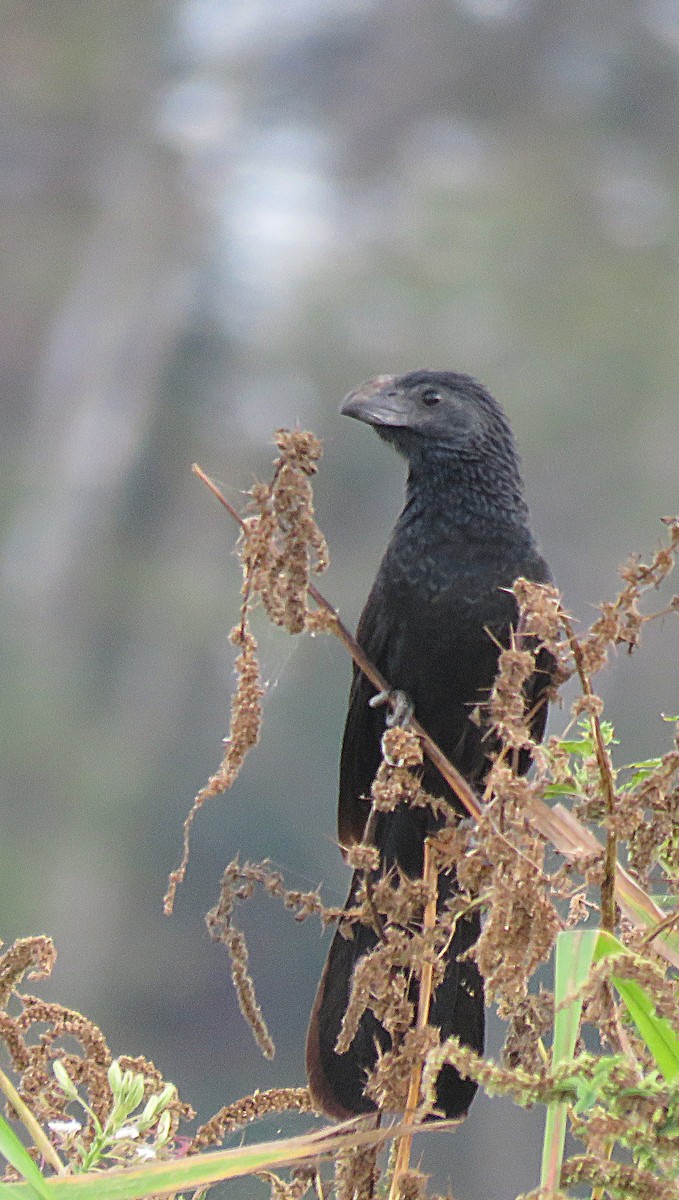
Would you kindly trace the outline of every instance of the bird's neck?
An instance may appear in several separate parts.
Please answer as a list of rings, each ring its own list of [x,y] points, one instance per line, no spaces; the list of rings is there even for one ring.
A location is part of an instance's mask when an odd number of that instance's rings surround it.
[[[411,463],[407,483],[406,502],[398,524],[402,527],[412,526],[425,519],[463,534],[468,531],[475,537],[489,537],[493,540],[528,536],[528,509],[524,498],[521,478],[515,462],[495,462],[491,471],[486,464],[473,459],[433,460],[429,457],[426,463]]]
[[[508,586],[522,569],[521,565],[535,549],[528,525],[528,515],[517,472],[504,478],[492,472],[492,491],[472,470],[462,467],[452,475],[432,470],[424,478],[411,471],[408,482],[406,503],[394,530],[386,555],[392,578],[398,580],[398,587],[414,589],[421,596],[433,598],[455,583],[467,595],[474,595],[480,578],[487,588]]]

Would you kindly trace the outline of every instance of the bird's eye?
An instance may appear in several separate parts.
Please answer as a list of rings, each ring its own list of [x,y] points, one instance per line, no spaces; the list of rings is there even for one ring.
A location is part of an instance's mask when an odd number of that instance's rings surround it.
[[[424,405],[428,407],[432,407],[442,401],[442,395],[434,389],[427,389],[421,393],[421,399]]]

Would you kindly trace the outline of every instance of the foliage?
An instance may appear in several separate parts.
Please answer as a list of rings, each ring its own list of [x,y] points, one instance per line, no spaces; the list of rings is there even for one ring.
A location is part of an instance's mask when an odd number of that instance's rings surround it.
[[[416,723],[387,731],[371,798],[374,812],[402,803],[442,805],[421,790],[417,769],[424,753],[433,757],[476,821],[472,828],[446,809],[446,825],[428,842],[422,881],[391,875],[371,887],[367,871],[376,864],[369,819],[364,844],[351,850],[351,865],[366,870],[366,883],[349,914],[325,906],[317,892],[292,892],[268,863],[231,863],[225,868],[218,900],[208,916],[209,931],[230,951],[241,1008],[265,1054],[274,1050],[248,971],[247,946],[235,920],[238,905],[260,885],[301,919],[341,920],[349,937],[356,921],[378,930],[378,946],[360,964],[339,1042],[348,1045],[363,1011],[369,1006],[392,1035],[392,1049],[380,1058],[366,1086],[383,1108],[404,1112],[409,1124],[434,1114],[436,1077],[445,1062],[478,1081],[488,1092],[547,1107],[542,1178],[534,1197],[564,1196],[585,1183],[593,1196],[679,1197],[679,999],[673,970],[679,962],[676,895],[679,878],[679,743],[644,761],[616,767],[617,741],[593,682],[615,645],[635,649],[645,622],[679,610],[677,596],[657,612],[641,614],[643,594],[664,584],[679,546],[679,519],[666,519],[669,541],[646,564],[634,558],[621,569],[623,587],[614,601],[603,603],[591,629],[577,635],[555,589],[518,580],[514,588],[520,612],[514,644],[502,653],[488,711],[504,742],[481,797],[475,797]],[[123,1162],[130,1188],[139,1157],[171,1162],[188,1153],[210,1161],[196,1185],[213,1181],[219,1155],[197,1154],[243,1123],[267,1112],[310,1108],[305,1088],[255,1095],[222,1110],[191,1137],[178,1136],[179,1123],[192,1115],[149,1062],[122,1058],[114,1062],[101,1032],[81,1015],[17,992],[25,970],[49,971],[54,952],[45,938],[13,946],[0,963],[2,1033],[21,1083],[17,1100],[7,1093],[45,1159],[68,1180],[99,1173],[102,1197],[111,1162]],[[382,682],[309,577],[327,563],[327,550],[314,518],[310,483],[321,449],[310,433],[279,431],[273,482],[253,487],[251,510],[241,522],[242,608],[231,638],[239,646],[238,681],[223,763],[197,798],[186,822],[182,864],[172,876],[165,905],[169,911],[188,862],[190,824],[203,802],[231,786],[261,732],[260,683],[251,615],[256,604],[291,633],[324,630],[337,634],[378,687]],[[481,906],[487,916],[474,951],[488,994],[507,1026],[502,1061],[494,1064],[451,1039],[442,1044],[428,1021],[428,1006],[455,924],[471,906]],[[372,1132],[344,1134],[341,1150],[334,1146],[336,1200],[370,1200],[385,1185],[392,1200],[425,1196],[427,1177],[409,1167],[409,1131],[404,1134],[381,1182]],[[559,683],[574,679],[578,689],[564,733],[534,746],[527,717],[517,700],[543,646],[556,658]],[[3,1122],[1,1149],[27,1183],[6,1185],[8,1195],[51,1195],[59,1182],[40,1172]],[[299,1200],[310,1187],[325,1198],[329,1184],[308,1165],[288,1182],[268,1174],[273,1196]],[[440,873],[455,869],[460,892],[437,914],[435,884]],[[535,764],[532,779],[516,775],[517,751],[529,748]],[[536,974],[554,956],[554,991],[538,986]],[[563,1160],[567,1129],[585,1151]],[[643,889],[650,885],[674,906],[665,914]],[[296,1160],[290,1143],[280,1142],[276,1162]],[[34,1045],[26,1037],[38,1022],[49,1028]],[[148,1187],[159,1196],[168,1181],[149,1176]],[[297,1157],[321,1153],[311,1138]],[[63,1038],[76,1038],[78,1052],[64,1050]],[[417,1005],[412,1000],[411,979],[420,981]],[[74,1127],[71,1106],[77,1105],[83,1122]]]

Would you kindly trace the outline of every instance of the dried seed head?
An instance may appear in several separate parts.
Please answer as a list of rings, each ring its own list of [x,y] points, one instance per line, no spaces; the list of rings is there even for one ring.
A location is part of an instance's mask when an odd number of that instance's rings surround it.
[[[399,726],[386,729],[382,739],[382,751],[384,759],[390,766],[414,768],[422,764],[423,760],[423,752],[419,738],[410,730]]]
[[[226,1136],[254,1121],[270,1114],[288,1111],[307,1112],[313,1111],[311,1099],[307,1088],[276,1088],[252,1094],[225,1106],[199,1128],[191,1142],[191,1151],[198,1151],[217,1144]]]
[[[528,716],[525,697],[525,687],[535,670],[535,654],[531,651],[511,647],[500,652],[498,663],[498,671],[491,693],[489,709],[491,722],[504,746],[520,750],[532,746],[533,742],[528,723]]]
[[[539,583],[519,577],[515,582],[512,588],[520,609],[520,626],[525,634],[535,638],[555,653],[563,636],[563,612],[560,595],[557,589],[551,585]]]

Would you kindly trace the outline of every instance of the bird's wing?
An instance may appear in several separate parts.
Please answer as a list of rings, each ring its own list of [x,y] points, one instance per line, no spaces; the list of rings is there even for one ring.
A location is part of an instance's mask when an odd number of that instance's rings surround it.
[[[381,570],[365,606],[357,631],[358,642],[392,687],[403,689],[414,704],[415,714],[446,755],[473,786],[481,786],[497,746],[484,721],[484,710],[489,697],[489,682],[495,674],[498,644],[509,645],[517,617],[515,601],[503,588],[493,588],[492,601],[478,589],[480,611],[475,611],[475,603],[461,598],[459,585],[444,590],[425,606],[421,600],[415,612],[402,589],[396,596]],[[354,669],[340,762],[338,817],[338,835],[342,847],[361,840],[370,809],[370,788],[381,761],[381,743],[387,709],[369,707],[376,690],[358,668]],[[536,670],[525,685],[526,705],[533,737],[540,742],[545,728],[548,701],[555,664],[551,654],[543,648],[537,653]],[[424,789],[447,797],[455,807],[458,803],[432,764],[425,760],[422,778]],[[530,754],[522,752],[519,767],[521,774],[530,767]],[[481,726],[472,719],[475,706],[480,705]]]

